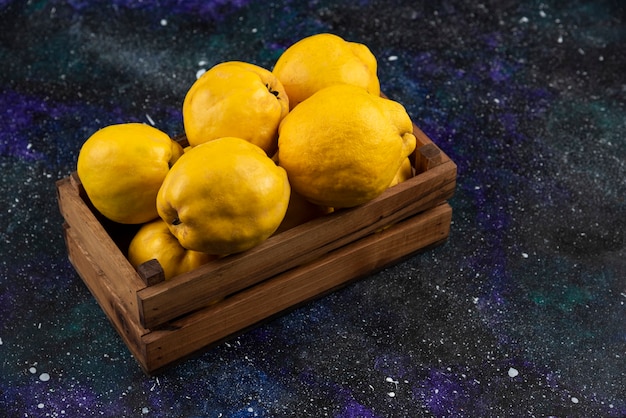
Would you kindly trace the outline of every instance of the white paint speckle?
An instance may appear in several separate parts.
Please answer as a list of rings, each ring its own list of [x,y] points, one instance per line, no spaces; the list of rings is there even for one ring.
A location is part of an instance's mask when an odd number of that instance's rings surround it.
[[[563,37],[561,36],[559,36],[557,40],[558,43],[563,43]]]
[[[146,118],[151,125],[154,126],[155,126],[155,122],[154,121],[150,116],[149,114],[145,114]]]
[[[254,411],[252,407],[248,407],[247,410],[248,412],[252,413]]]
[[[576,403],[575,404],[579,403],[579,399],[576,397],[571,397],[571,399],[572,403]]]
[[[519,375],[519,371],[516,369],[511,367],[508,371],[508,373],[509,377],[513,378]]]
[[[528,258],[529,256],[529,254],[524,252],[522,254],[523,259],[524,258]]]
[[[46,382],[50,380],[50,375],[47,373],[42,373],[41,375],[40,373],[39,379],[44,382]]]
[[[392,55],[387,58],[389,62],[390,61],[396,61],[398,60],[398,56],[394,55]]]
[[[395,392],[388,392],[387,394],[388,396],[393,398],[394,397],[396,396]]]
[[[3,342],[1,337],[0,340],[0,345],[3,345]]]
[[[258,31],[258,29],[256,28],[252,28],[251,31],[253,33],[257,33]]]
[[[196,79],[199,79],[206,71],[206,69],[199,69],[196,73]]]
[[[29,371],[31,374],[35,374],[37,371],[38,370],[34,367],[30,367],[29,370]]]
[[[391,377],[386,377],[386,382],[391,383],[395,385],[395,388],[397,391],[398,387],[399,381],[396,380]],[[395,392],[390,392],[393,393]]]
[[[160,22],[161,26],[167,26],[168,23],[166,19],[161,19]]]
[[[44,408],[44,404],[43,403],[39,403],[37,406],[37,408],[42,409]]]
[[[530,20],[526,17],[523,17],[519,19],[519,23],[528,23],[529,21]]]
[[[541,9],[539,13],[540,17],[545,18],[547,16],[545,12],[542,10]]]
[[[143,407],[141,411],[143,415],[144,414],[148,414],[149,413],[149,409],[147,407]]]

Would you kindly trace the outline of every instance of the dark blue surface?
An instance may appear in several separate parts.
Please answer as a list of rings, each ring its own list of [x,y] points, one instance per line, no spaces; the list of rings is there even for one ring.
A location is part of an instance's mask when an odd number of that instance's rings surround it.
[[[626,210],[626,36],[625,7],[621,1],[442,1],[311,1],[307,2],[131,0],[99,1],[41,1],[0,0],[0,193],[0,416],[338,417],[626,416],[626,252],[624,245]],[[81,143],[94,131],[111,123],[137,121],[151,123],[171,134],[182,133],[181,103],[197,72],[225,60],[243,60],[270,68],[284,49],[303,36],[328,31],[367,45],[378,58],[382,91],[406,106],[414,121],[458,164],[459,173],[450,241],[301,308],[154,377],[145,376],[67,260],[53,182],[73,171]]]

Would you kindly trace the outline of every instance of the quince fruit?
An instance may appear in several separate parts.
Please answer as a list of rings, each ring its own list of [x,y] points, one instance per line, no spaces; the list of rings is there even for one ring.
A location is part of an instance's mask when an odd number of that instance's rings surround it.
[[[338,84],[348,84],[362,87],[375,96],[380,95],[380,85],[377,73],[377,60],[367,46],[359,43],[347,41],[336,35],[328,33],[322,33],[303,38],[286,49],[277,60],[272,72],[282,84],[289,98],[289,104],[291,109],[319,90],[323,88]]]
[[[158,218],[153,221],[147,223],[141,226],[131,241],[128,250],[128,258],[131,264],[136,268],[140,265],[152,259],[156,259],[162,267],[164,274],[166,280],[194,269],[216,258],[215,256],[203,253],[185,249],[170,231],[167,224],[162,219]]]
[[[416,144],[412,122],[404,107],[397,102],[374,95],[359,87],[345,84],[324,88],[301,103],[288,114],[280,125],[278,144],[278,164],[286,170],[293,190],[315,204],[336,208],[352,207],[366,202],[376,197],[388,188],[405,159],[414,151]]]
[[[243,139],[234,137],[224,137],[195,146],[182,156],[166,176],[157,196],[157,208],[160,216],[167,224],[171,232],[185,248],[210,254],[225,255],[244,251],[258,245],[274,233],[284,218],[288,205],[291,191],[286,172],[274,163],[261,148]]]
[[[389,186],[390,187],[394,186],[407,180],[413,177],[414,173],[413,172],[413,167],[411,163],[410,158],[405,158],[393,179]]]
[[[275,151],[278,125],[289,110],[289,99],[281,83],[269,70],[253,64],[239,61],[228,61],[214,66],[204,73],[191,87],[185,97],[183,104],[183,120],[185,132],[190,145],[195,146],[205,142],[228,136],[242,138],[262,148],[269,156]]]
[[[183,153],[182,147],[165,133],[156,128],[140,123],[124,123],[104,127],[88,138],[80,149],[77,162],[77,173],[88,196],[95,208],[107,218],[116,222],[126,224],[141,224],[157,218],[156,197],[159,189],[170,168]]]

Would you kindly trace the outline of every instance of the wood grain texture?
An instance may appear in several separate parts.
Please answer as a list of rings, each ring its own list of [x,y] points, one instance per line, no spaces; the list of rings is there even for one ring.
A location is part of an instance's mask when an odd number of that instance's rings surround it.
[[[136,318],[135,312],[129,312],[128,307],[118,296],[107,273],[101,268],[102,262],[100,258],[96,259],[81,245],[81,239],[70,226],[65,225],[64,230],[69,259],[81,278],[96,300],[133,355],[141,364],[144,369],[149,366],[142,360],[146,358],[145,347],[141,337],[150,332],[140,326]]]
[[[70,177],[58,181],[56,185],[59,206],[61,214],[72,229],[74,235],[87,252],[98,259],[102,270],[110,280],[110,289],[121,301],[128,313],[135,322],[139,323],[139,314],[136,294],[140,289],[145,288],[145,284],[116,244],[81,197],[75,182]]]

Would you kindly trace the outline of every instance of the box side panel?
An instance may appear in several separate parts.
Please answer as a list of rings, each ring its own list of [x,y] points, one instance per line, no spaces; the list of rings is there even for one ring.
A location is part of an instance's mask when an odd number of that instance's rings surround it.
[[[395,262],[423,248],[443,240],[448,237],[452,212],[450,206],[446,203],[336,250],[313,262],[296,268],[265,281],[209,307],[169,323],[167,329],[155,330],[143,338],[146,349],[148,371],[155,371],[192,353],[305,301],[319,296],[350,281]]]
[[[78,191],[69,178],[57,181],[57,191],[60,211],[66,222],[72,229],[75,240],[90,254],[98,260],[98,264],[109,280],[110,289],[120,300],[126,310],[136,323],[139,323],[139,317],[136,292],[145,286],[141,279],[103,227],[79,195]]]
[[[145,369],[145,349],[142,338],[149,331],[142,328],[132,317],[128,312],[121,301],[112,289],[109,278],[94,259],[81,244],[72,227],[66,226],[64,231],[68,251],[69,259],[90,291],[133,355]]]

